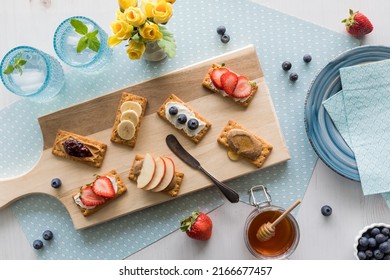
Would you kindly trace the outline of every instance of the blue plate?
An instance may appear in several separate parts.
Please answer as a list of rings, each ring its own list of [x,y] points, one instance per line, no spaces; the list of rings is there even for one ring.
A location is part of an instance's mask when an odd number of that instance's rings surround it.
[[[390,59],[390,48],[383,46],[362,46],[354,48],[343,53],[327,64],[319,73],[312,82],[309,89],[306,97],[304,110],[306,131],[310,142],[314,150],[326,165],[339,174],[352,180],[360,181],[358,170],[353,152],[346,143],[334,125],[330,117],[322,104],[322,102],[338,92],[342,89],[339,73],[339,68],[351,66],[363,63],[379,61],[386,59]]]

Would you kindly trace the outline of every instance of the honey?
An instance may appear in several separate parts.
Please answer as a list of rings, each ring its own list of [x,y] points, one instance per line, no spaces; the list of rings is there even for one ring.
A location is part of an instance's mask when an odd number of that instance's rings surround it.
[[[274,209],[272,210],[265,210],[260,212],[256,211],[248,218],[247,222],[246,237],[246,241],[248,248],[254,255],[258,254],[260,257],[267,258],[277,258],[280,256],[284,256],[288,255],[288,252],[294,250],[297,243],[297,239],[299,239],[299,233],[297,230],[297,226],[292,220],[290,215],[286,216],[275,228],[275,235],[267,241],[260,241],[256,238],[256,234],[261,225],[266,223],[275,221],[284,211],[280,209]]]

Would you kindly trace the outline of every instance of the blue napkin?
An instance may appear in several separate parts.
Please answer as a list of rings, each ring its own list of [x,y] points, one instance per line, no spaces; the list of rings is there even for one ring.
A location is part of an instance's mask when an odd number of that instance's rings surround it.
[[[365,195],[381,193],[390,207],[390,166],[389,162],[390,156],[390,76],[388,75],[390,68],[390,60],[384,60],[384,61],[373,63],[348,67],[340,69],[340,74],[343,90],[326,100],[323,104],[341,134],[347,143],[354,152],[361,181],[363,192]]]

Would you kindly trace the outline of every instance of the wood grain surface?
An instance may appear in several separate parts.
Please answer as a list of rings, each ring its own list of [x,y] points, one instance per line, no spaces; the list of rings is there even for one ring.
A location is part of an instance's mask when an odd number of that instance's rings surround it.
[[[23,196],[38,193],[43,193],[54,196],[62,202],[68,211],[76,229],[82,229],[173,199],[165,194],[148,192],[136,188],[135,184],[127,178],[131,165],[136,154],[152,153],[156,156],[165,155],[173,158],[178,169],[185,174],[179,196],[211,186],[210,181],[196,170],[192,169],[179,160],[168,148],[165,143],[165,137],[169,134],[175,134],[184,147],[199,160],[203,167],[220,180],[224,181],[259,170],[245,160],[233,162],[228,159],[225,148],[219,145],[216,140],[228,120],[234,120],[272,144],[274,149],[262,168],[283,162],[290,158],[278,121],[254,46],[249,46],[244,48],[176,71],[108,94],[39,118],[44,141],[44,149],[40,161],[28,174],[1,183],[0,194],[0,209]],[[224,63],[234,71],[256,81],[259,86],[259,91],[249,107],[243,108],[232,101],[210,92],[200,85],[211,63]],[[114,168],[126,183],[128,192],[98,212],[88,217],[84,217],[74,203],[72,197],[82,185],[93,181],[93,174],[102,174]],[[198,112],[209,119],[213,126],[200,143],[195,144],[177,131],[174,127],[158,118],[156,111],[170,93],[174,93]],[[148,98],[148,105],[135,148],[109,142],[110,136],[115,114],[121,94],[125,91]],[[108,145],[106,156],[102,166],[98,169],[76,162],[56,157],[51,154],[51,148],[58,128],[96,139]],[[58,189],[53,189],[50,185],[50,180],[55,177],[61,178],[63,185]]]

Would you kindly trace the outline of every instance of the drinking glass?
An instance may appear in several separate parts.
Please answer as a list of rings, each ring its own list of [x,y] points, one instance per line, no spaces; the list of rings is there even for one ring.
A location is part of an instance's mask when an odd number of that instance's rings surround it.
[[[38,102],[44,102],[48,101],[58,94],[64,85],[64,75],[61,63],[52,56],[35,48],[28,46],[18,46],[7,53],[2,60],[0,67],[1,71],[1,79],[6,88],[13,93],[23,97],[27,97],[31,100]],[[4,72],[10,65],[14,66],[17,60],[21,61],[25,61],[25,64],[19,64],[20,72],[16,67],[12,73],[6,74]]]
[[[112,49],[107,45],[108,35],[104,30],[91,19],[81,16],[74,16],[63,21],[57,28],[55,32],[53,42],[55,51],[59,58],[65,63],[73,67],[89,72],[97,72],[103,69],[103,67],[111,60],[112,54]],[[77,33],[71,23],[71,19],[77,19],[86,25],[89,33],[97,29],[98,31],[97,37],[100,43],[100,46],[97,52],[93,51],[89,47],[78,53],[77,48],[79,41],[84,35]]]

